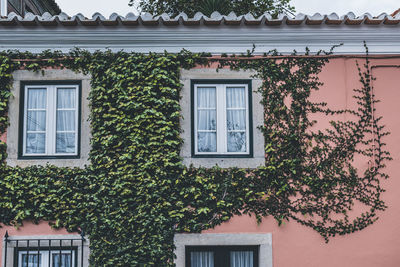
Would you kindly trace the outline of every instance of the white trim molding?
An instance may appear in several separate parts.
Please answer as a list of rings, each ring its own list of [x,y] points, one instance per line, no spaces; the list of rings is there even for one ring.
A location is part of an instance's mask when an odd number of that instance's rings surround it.
[[[259,255],[259,267],[273,267],[272,250],[272,233],[206,233],[204,234],[176,234],[174,238],[175,252],[176,257],[175,261],[176,267],[185,267],[185,246],[230,246],[234,245],[245,246],[260,246]]]
[[[213,54],[230,53],[245,53],[255,45],[255,54],[261,54],[277,47],[281,53],[292,53],[294,49],[300,53],[307,47],[313,52],[321,49],[328,50],[334,45],[345,44],[335,50],[341,54],[364,54],[363,40],[367,42],[371,54],[400,54],[400,30],[400,14],[393,16],[383,13],[378,16],[373,16],[368,13],[358,16],[351,12],[339,17],[336,13],[325,15],[317,13],[313,15],[298,14],[294,16],[279,14],[276,18],[267,13],[256,18],[250,13],[238,16],[232,12],[227,17],[215,12],[208,17],[199,12],[190,19],[186,14],[182,13],[175,17],[169,17],[166,13],[156,17],[148,13],[144,13],[138,16],[132,13],[122,16],[114,13],[108,18],[96,12],[90,19],[80,14],[71,17],[64,13],[54,16],[49,13],[38,16],[28,12],[22,17],[12,12],[6,17],[0,18],[0,50],[17,49],[38,52],[48,49],[68,52],[71,48],[78,47],[91,51],[109,49],[116,51],[123,50],[127,52],[167,52],[176,53],[184,49],[194,52],[208,52]]]
[[[398,26],[384,25],[323,25],[308,26],[301,25],[291,26],[285,25],[271,27],[263,25],[255,26],[247,25],[235,26],[223,25],[215,27],[197,25],[189,27],[181,25],[175,26],[143,26],[139,27],[119,26],[113,27],[100,25],[95,27],[78,26],[71,28],[58,26],[54,27],[37,26],[33,27],[23,26],[14,26],[0,27],[0,50],[16,49],[36,53],[47,49],[67,52],[76,47],[92,51],[109,49],[113,51],[140,52],[144,53],[153,52],[162,52],[167,51],[172,53],[179,52],[184,48],[192,52],[208,52],[213,54],[232,53],[245,53],[255,45],[255,54],[261,55],[273,49],[277,49],[284,54],[290,54],[295,50],[300,53],[305,51],[306,46],[313,52],[323,49],[328,51],[333,45],[344,44],[334,50],[338,54],[364,54],[363,40],[367,42],[371,54],[400,54],[400,32]]]

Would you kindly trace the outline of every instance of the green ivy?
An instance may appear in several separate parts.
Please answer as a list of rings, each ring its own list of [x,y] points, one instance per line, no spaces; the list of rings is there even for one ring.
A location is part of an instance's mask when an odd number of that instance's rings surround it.
[[[273,216],[280,224],[291,219],[316,230],[326,239],[360,230],[373,223],[377,218],[376,211],[386,209],[381,197],[380,179],[388,177],[382,170],[390,157],[381,139],[387,134],[372,113],[373,98],[368,57],[364,67],[359,69],[361,88],[354,91],[359,105],[357,110],[330,110],[325,103],[313,103],[309,96],[321,86],[318,75],[328,61],[328,57],[297,56],[282,57],[275,52],[267,53],[265,57],[252,57],[250,52],[240,57],[209,58],[204,54],[193,54],[186,51],[175,54],[143,54],[105,51],[92,53],[77,49],[67,54],[46,51],[40,54],[34,54],[9,51],[0,53],[0,133],[5,133],[8,122],[7,115],[13,71],[20,69],[39,71],[48,68],[65,68],[91,75],[90,118],[92,133],[90,157],[90,165],[82,169],[50,166],[12,167],[6,165],[6,144],[0,143],[0,223],[19,226],[26,220],[37,222],[45,219],[57,228],[65,227],[70,231],[84,230],[90,239],[91,252],[90,259],[91,266],[173,266],[174,252],[173,236],[178,232],[197,232],[217,226],[236,215],[247,214],[254,215],[260,222],[264,216]],[[180,70],[208,64],[214,61],[233,70],[243,69],[256,71],[256,77],[264,81],[259,90],[265,110],[265,124],[260,128],[265,137],[266,165],[257,169],[184,167],[180,154],[182,140],[180,136]],[[316,123],[309,116],[316,113],[335,115],[345,113],[352,114],[354,121],[332,121],[330,130],[318,131],[313,128]],[[363,174],[353,166],[353,158],[357,153],[373,159],[374,168],[366,170]],[[348,215],[356,203],[360,203],[370,210],[352,219]]]

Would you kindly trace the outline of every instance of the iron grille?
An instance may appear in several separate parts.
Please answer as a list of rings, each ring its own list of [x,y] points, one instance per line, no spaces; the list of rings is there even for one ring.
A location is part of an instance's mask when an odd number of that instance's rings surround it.
[[[15,267],[84,267],[84,243],[86,241],[83,230],[79,238],[67,238],[55,239],[51,238],[35,239],[22,239],[17,237],[11,238],[8,233],[7,230],[4,237],[4,250],[5,254],[4,261],[4,267],[12,266]],[[9,251],[13,249],[13,253]],[[10,257],[10,252],[13,257]]]

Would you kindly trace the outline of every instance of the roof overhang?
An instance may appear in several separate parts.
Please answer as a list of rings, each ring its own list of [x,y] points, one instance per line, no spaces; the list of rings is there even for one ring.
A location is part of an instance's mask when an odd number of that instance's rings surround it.
[[[256,19],[251,16],[218,16],[214,14],[209,18],[202,15],[191,19],[181,15],[175,18],[170,18],[164,15],[156,17],[147,14],[138,17],[131,14],[125,17],[114,14],[108,19],[96,13],[90,20],[80,15],[69,17],[64,14],[53,16],[46,14],[40,17],[29,14],[24,18],[11,14],[6,18],[0,19],[0,50],[16,49],[25,51],[38,52],[49,49],[62,51],[66,52],[75,47],[86,49],[91,51],[108,49],[141,52],[176,52],[186,49],[193,52],[209,52],[213,54],[230,53],[244,53],[255,45],[255,53],[260,54],[276,48],[283,53],[291,53],[294,49],[301,53],[307,46],[312,51],[317,51],[321,49],[328,50],[334,45],[344,44],[336,49],[336,53],[345,54],[364,54],[363,40],[367,42],[371,54],[400,54],[400,17],[394,17],[383,14],[375,19],[368,14],[358,17],[350,13],[339,18],[336,14],[325,16],[317,14],[313,16],[298,15],[294,19],[284,16],[274,19],[266,15]]]

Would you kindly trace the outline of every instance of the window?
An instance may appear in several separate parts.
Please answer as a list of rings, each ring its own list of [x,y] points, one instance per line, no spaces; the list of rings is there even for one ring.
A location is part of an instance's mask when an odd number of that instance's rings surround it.
[[[18,236],[9,236],[7,231],[4,237],[4,254],[3,261],[1,266],[8,267],[81,267],[88,266],[87,264],[88,248],[84,248],[88,246],[84,233],[80,235],[65,235],[60,239],[61,236],[47,236],[38,239],[34,236],[28,236],[24,237]]]
[[[272,233],[209,233],[197,234],[183,233],[181,234],[175,234],[174,238],[175,252],[176,258],[174,262],[177,267],[256,267],[260,266],[265,267],[273,267],[272,256]]]
[[[80,109],[79,104],[80,84],[38,84],[26,83],[21,86],[21,105],[23,109],[20,120],[20,127],[22,131],[20,135],[20,148],[19,155],[23,157],[75,157],[79,156],[79,131]]]
[[[245,81],[236,81],[234,80],[221,82],[217,80],[192,81],[192,98],[193,102],[192,109],[192,114],[194,119],[192,127],[193,147],[192,145],[193,156],[201,156],[206,157],[210,156],[229,157],[252,157],[251,131],[252,127],[251,114],[251,82],[247,80]]]
[[[258,256],[259,246],[198,246],[194,247],[188,246],[186,249],[186,267],[258,267]]]
[[[24,250],[26,251],[18,251],[18,262],[15,266],[22,267],[65,267],[72,267],[76,266],[75,259],[76,255],[76,251],[72,249],[70,250],[36,250],[34,249],[30,251]]]

